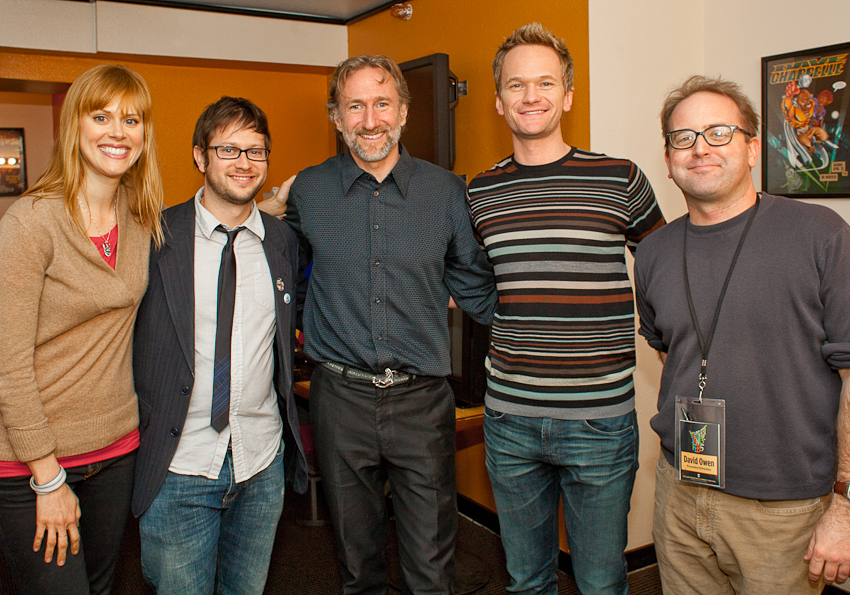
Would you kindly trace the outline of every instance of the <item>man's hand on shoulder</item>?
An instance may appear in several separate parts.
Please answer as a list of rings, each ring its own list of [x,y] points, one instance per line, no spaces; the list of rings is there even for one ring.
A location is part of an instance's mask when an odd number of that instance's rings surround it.
[[[826,583],[844,583],[850,575],[850,500],[837,494],[833,494],[832,503],[815,526],[805,559],[809,564],[809,578],[814,582],[818,580],[822,573]]]
[[[282,217],[286,210],[287,202],[290,189],[297,175],[293,175],[282,184],[277,193],[271,198],[257,203],[260,210],[270,215],[277,217]]]

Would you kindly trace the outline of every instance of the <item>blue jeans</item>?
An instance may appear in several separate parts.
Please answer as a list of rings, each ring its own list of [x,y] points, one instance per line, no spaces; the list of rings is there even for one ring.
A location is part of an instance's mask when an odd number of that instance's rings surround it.
[[[283,505],[285,484],[282,446],[270,466],[244,482],[235,483],[231,451],[227,453],[218,480],[169,472],[162,487],[150,507],[140,518],[141,560],[144,579],[161,595],[210,595],[261,595],[265,586],[273,543]]]
[[[484,426],[487,468],[493,488],[511,583],[508,591],[514,593],[557,595],[558,529],[558,497],[563,495],[566,530],[576,582],[583,595],[624,595],[628,592],[626,563],[624,553],[627,541],[627,519],[638,461],[638,431],[635,412],[606,419],[578,420],[559,420],[548,418],[529,418],[502,413],[485,408]]]

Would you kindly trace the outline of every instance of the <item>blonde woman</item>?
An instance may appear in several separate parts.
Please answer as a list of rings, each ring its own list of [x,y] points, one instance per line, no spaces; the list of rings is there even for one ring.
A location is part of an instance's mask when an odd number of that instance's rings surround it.
[[[46,173],[8,211],[0,222],[0,546],[21,593],[108,594],[129,506],[139,437],[137,404],[133,386],[131,340],[136,313],[147,286],[150,242],[161,242],[160,214],[163,193],[156,158],[148,87],[138,74],[123,66],[99,65],[82,74],[70,87],[61,112],[60,129]]]

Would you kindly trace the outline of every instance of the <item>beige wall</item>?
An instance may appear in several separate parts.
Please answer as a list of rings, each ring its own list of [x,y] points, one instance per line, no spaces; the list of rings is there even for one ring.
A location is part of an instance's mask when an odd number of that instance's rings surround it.
[[[645,172],[653,185],[663,212],[669,221],[686,212],[683,196],[668,177],[663,159],[663,144],[658,116],[665,92],[691,74],[721,75],[739,83],[760,109],[760,59],[765,56],[848,41],[850,37],[850,15],[847,0],[815,0],[807,5],[802,15],[799,2],[788,0],[645,0],[639,3],[628,0],[592,0],[589,4],[590,79],[591,89],[591,149],[633,159]],[[641,468],[637,477],[630,518],[629,549],[652,542],[651,527],[654,487],[654,469],[659,449],[657,437],[647,423],[654,414],[661,368],[654,351],[638,336],[638,368],[635,376],[638,414],[641,427]],[[817,201],[832,208],[850,222],[850,200],[833,199]],[[705,31],[723,31],[722,40],[706,40]],[[753,171],[756,187],[760,188],[760,162]],[[800,26],[800,19],[811,18],[811,26]]]
[[[72,52],[93,52],[97,51],[95,30],[96,12],[96,4],[85,2],[58,2],[54,0],[0,0],[0,13],[2,17],[0,24],[0,45],[8,47],[28,48]],[[123,31],[127,31],[126,24],[119,28]]]
[[[846,0],[816,0],[806,5],[804,13],[799,12],[801,4],[788,0],[711,0],[706,2],[705,27],[712,30],[725,29],[727,38],[736,40],[734,44],[707,44],[705,51],[705,73],[718,74],[742,84],[746,93],[757,102],[757,107],[761,110],[761,57],[850,41],[850,3]],[[806,201],[829,206],[850,222],[850,199],[811,199]],[[754,170],[755,185],[760,189],[761,173],[761,161]]]
[[[32,185],[45,168],[51,151],[53,140],[51,95],[44,96],[25,93],[0,93],[0,128],[23,128],[26,156],[26,172],[28,185]],[[0,197],[0,218],[16,198],[12,197]]]
[[[703,59],[703,2],[674,0],[647,0],[637,3],[626,0],[592,0],[589,4],[591,135],[591,150],[634,160],[650,179],[666,218],[670,220],[684,213],[684,204],[678,191],[667,176],[663,158],[663,142],[657,117],[667,87],[690,74],[701,71]],[[655,351],[638,335],[636,342],[638,364],[635,376],[636,402],[641,438],[640,461],[629,519],[629,550],[652,543],[651,529],[655,480],[654,471],[659,452],[658,436],[650,429],[649,420],[655,413],[661,366]],[[688,26],[690,42],[677,47],[674,58],[668,59],[670,43],[665,37],[666,31]]]
[[[22,93],[0,93],[0,128],[9,127],[24,129],[24,135],[26,155],[26,172],[29,185],[33,184],[46,167],[53,144],[53,111],[50,95]]]
[[[177,9],[100,1],[92,3],[49,0],[0,0],[0,46],[31,49],[89,53],[107,53],[229,60],[314,66],[334,66],[347,56],[348,32],[345,26]]]

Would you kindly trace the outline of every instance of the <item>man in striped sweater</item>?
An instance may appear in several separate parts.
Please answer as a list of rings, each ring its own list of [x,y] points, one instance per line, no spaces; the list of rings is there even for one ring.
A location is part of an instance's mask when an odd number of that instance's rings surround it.
[[[468,191],[473,223],[495,268],[500,305],[492,327],[492,341],[486,364],[488,377],[485,414],[486,461],[496,501],[512,585],[509,592],[557,594],[558,526],[558,495],[563,494],[566,526],[575,578],[583,595],[628,593],[624,552],[627,540],[627,517],[638,459],[638,432],[634,409],[633,371],[635,366],[633,296],[625,261],[625,251],[665,223],[649,183],[635,163],[570,147],[561,135],[560,120],[571,107],[573,92],[573,63],[564,42],[536,23],[517,29],[500,47],[495,57],[496,108],[511,130],[514,154],[472,180]]]

